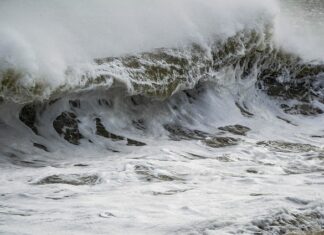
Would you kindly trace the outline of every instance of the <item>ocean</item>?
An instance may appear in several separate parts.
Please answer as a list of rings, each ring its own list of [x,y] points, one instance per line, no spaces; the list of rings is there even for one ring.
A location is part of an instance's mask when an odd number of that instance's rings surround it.
[[[236,234],[310,234],[324,231],[324,2],[320,0],[119,0],[0,0],[0,235],[171,234],[209,235]]]

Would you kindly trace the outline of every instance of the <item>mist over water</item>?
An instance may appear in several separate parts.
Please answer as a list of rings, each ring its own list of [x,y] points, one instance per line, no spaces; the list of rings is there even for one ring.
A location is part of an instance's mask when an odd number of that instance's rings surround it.
[[[271,21],[276,11],[276,4],[272,1],[263,1],[249,0],[244,2],[235,0],[225,1],[202,1],[192,0],[186,1],[182,0],[172,1],[110,1],[96,0],[91,2],[85,1],[67,1],[57,0],[49,2],[39,1],[6,1],[1,2],[0,18],[1,26],[0,48],[1,52],[1,69],[12,68],[19,69],[28,77],[23,81],[31,83],[30,79],[40,79],[51,85],[57,86],[65,83],[65,72],[69,66],[76,66],[81,63],[90,66],[94,59],[146,51],[163,47],[171,48],[184,46],[194,42],[203,44],[212,41],[225,39],[244,29],[257,27],[267,21]]]
[[[324,27],[324,5],[322,1],[315,0],[313,1],[305,1],[299,0],[295,1],[285,0],[280,1],[281,9],[281,13],[278,18],[277,25],[277,31],[278,43],[286,49],[302,55],[304,59],[313,60],[319,60],[323,61],[324,49],[323,45]]]
[[[0,5],[0,234],[12,235],[63,234],[243,234],[307,234],[324,230],[324,48],[324,6],[321,0],[131,0],[50,0],[1,0]]]

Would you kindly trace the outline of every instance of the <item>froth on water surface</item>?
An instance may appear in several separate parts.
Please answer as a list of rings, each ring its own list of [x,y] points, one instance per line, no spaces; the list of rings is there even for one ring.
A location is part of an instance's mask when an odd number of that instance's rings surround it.
[[[44,1],[2,0],[0,4],[0,234],[20,235],[55,234],[261,234],[267,235],[296,234],[312,234],[324,230],[324,118],[324,76],[322,33],[323,5],[321,1],[229,0],[196,0],[90,1],[62,0]]]

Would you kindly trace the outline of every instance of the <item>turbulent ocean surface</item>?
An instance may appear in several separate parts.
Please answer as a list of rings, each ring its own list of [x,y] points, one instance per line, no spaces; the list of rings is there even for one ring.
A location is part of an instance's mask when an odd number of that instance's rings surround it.
[[[320,0],[82,0],[0,0],[0,235],[12,235],[163,234],[274,234],[312,234],[324,231],[324,1]]]

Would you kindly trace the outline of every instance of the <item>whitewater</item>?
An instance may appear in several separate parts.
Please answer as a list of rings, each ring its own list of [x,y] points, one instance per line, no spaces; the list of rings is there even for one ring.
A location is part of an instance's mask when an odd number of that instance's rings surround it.
[[[324,4],[321,0],[143,0],[68,0],[0,0],[0,235],[114,234],[296,234],[317,235],[324,231]]]

